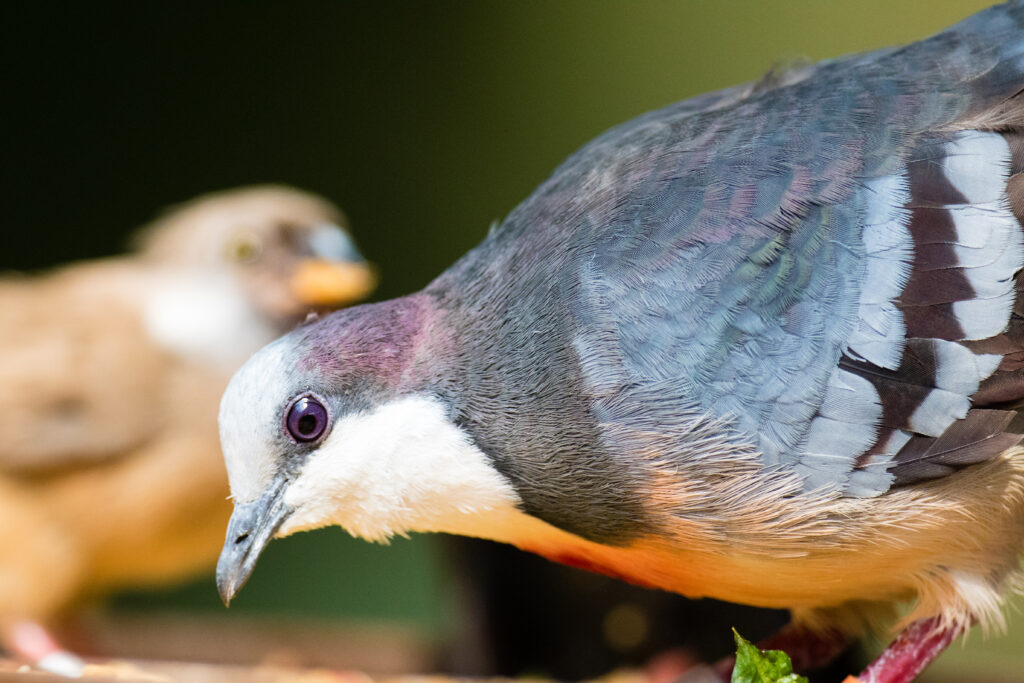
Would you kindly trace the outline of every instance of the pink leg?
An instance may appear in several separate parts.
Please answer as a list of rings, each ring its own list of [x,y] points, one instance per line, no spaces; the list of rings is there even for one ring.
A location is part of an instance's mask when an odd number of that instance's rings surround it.
[[[47,630],[36,622],[22,621],[11,624],[0,633],[0,640],[11,653],[45,671],[68,677],[81,677],[84,667],[82,660],[73,654],[62,649]]]
[[[960,630],[956,628],[942,628],[937,617],[912,622],[859,677],[859,683],[906,683],[912,680],[943,652]]]

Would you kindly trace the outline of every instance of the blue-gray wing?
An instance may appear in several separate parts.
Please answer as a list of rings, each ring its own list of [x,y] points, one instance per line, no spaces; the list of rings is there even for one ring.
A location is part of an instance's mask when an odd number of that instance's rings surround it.
[[[552,247],[565,249],[576,346],[594,395],[647,386],[730,424],[735,436],[755,446],[768,466],[793,468],[810,488],[833,485],[849,495],[876,495],[897,484],[933,477],[993,456],[1020,440],[1004,403],[1024,398],[1024,381],[1016,374],[1024,346],[1017,274],[1024,262],[1022,192],[1024,104],[1024,7],[1018,4],[990,9],[928,40],[910,46],[824,63],[763,87],[739,88],[672,106],[611,130],[572,157],[499,230],[498,240],[545,228]]]

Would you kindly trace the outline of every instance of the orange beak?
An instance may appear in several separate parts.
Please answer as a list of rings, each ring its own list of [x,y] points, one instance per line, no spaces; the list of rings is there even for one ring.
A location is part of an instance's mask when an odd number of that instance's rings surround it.
[[[293,295],[305,305],[335,307],[346,305],[365,298],[373,290],[377,283],[376,273],[370,265],[364,262],[339,262],[322,259],[309,259],[300,263],[290,278],[290,287]]]

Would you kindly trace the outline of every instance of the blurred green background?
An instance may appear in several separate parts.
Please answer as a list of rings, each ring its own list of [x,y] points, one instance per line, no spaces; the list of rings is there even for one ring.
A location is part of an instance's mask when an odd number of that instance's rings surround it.
[[[803,56],[818,59],[922,38],[991,3],[982,0],[685,2],[653,0],[489,1],[485,2],[8,3],[0,11],[4,80],[0,270],[28,270],[121,251],[127,234],[163,207],[212,190],[259,182],[285,182],[323,194],[343,206],[365,255],[381,267],[383,299],[418,289],[475,243],[573,150],[603,130],[642,112],[699,93],[757,78],[777,62]],[[374,547],[330,529],[273,543],[232,610],[396,619],[438,630],[450,619],[442,584],[443,566],[430,539],[397,540],[391,547]],[[169,593],[122,597],[123,610],[167,606],[220,610],[211,577]],[[973,637],[971,647],[1020,649],[1016,642]]]

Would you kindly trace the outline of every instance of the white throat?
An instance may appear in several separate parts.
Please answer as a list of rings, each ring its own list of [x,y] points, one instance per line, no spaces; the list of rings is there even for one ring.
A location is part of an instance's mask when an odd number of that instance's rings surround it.
[[[491,465],[486,455],[474,445],[468,435],[448,419],[441,404],[429,396],[413,395],[384,405],[369,413],[345,416],[336,422],[322,446],[308,458],[298,479],[291,484],[285,495],[285,502],[296,509],[278,535],[337,523],[356,536],[381,542],[393,535],[416,531],[431,531],[470,535],[483,535],[498,540],[525,515],[518,510],[519,498],[510,484]]]
[[[229,372],[241,365],[252,353],[271,340],[279,333],[252,305],[236,281],[227,274],[197,270],[183,273],[175,272],[160,278],[154,292],[143,303],[143,318],[147,331],[159,345],[180,356]]]

